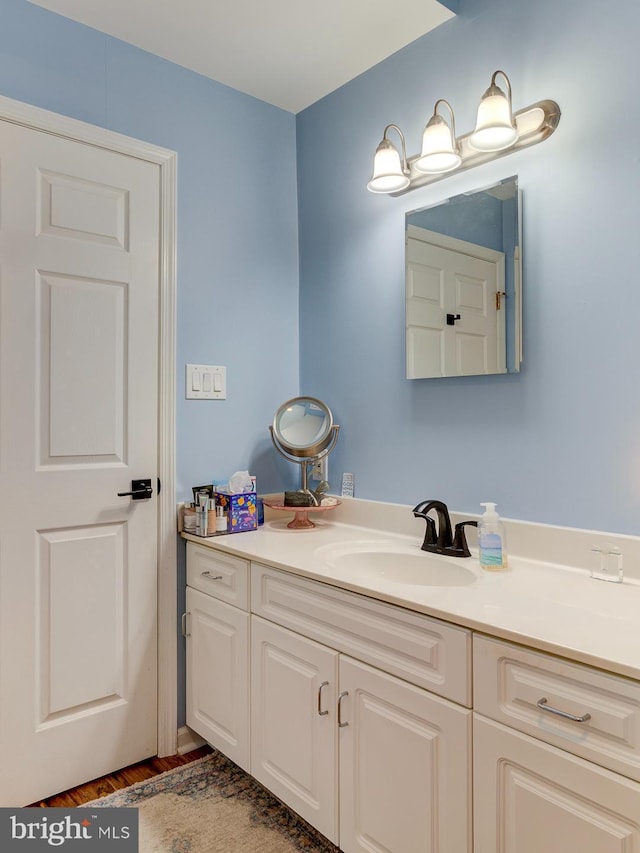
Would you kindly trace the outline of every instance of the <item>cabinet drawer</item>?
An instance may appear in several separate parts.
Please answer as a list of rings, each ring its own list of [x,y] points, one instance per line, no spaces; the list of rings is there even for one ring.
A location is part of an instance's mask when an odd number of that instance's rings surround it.
[[[210,548],[187,542],[187,584],[191,587],[247,611],[249,607],[249,562]]]
[[[640,683],[581,665],[570,663],[546,654],[476,635],[474,639],[474,707],[477,712],[640,782]],[[560,711],[577,719],[559,715],[553,711]]]
[[[349,592],[262,566],[252,564],[252,612],[412,683],[466,706],[471,706],[471,632],[426,616]]]

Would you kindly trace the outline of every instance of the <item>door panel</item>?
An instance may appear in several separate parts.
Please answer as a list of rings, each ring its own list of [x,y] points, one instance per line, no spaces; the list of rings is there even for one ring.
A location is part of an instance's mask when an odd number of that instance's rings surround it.
[[[82,463],[85,456],[101,456],[105,462],[125,462],[124,443],[127,412],[125,393],[126,367],[127,287],[125,283],[93,280],[39,273],[41,366],[40,377],[41,431],[40,464]]]
[[[128,215],[129,211],[129,193],[125,188],[112,187],[86,179],[40,169],[40,199],[40,233],[96,242],[127,250],[129,245]]]
[[[157,500],[133,502],[116,494],[129,489],[132,478],[157,477],[159,232],[159,167],[151,163],[4,121],[0,130],[0,528],[0,805],[24,805],[156,753],[156,672]]]
[[[40,535],[37,601],[39,605],[36,625],[39,641],[36,681],[39,686],[39,728],[92,710],[101,705],[123,702],[125,694],[125,668],[126,628],[124,618],[126,607],[124,568],[125,562],[123,524],[65,530]],[[100,667],[95,667],[95,661],[101,661]]]

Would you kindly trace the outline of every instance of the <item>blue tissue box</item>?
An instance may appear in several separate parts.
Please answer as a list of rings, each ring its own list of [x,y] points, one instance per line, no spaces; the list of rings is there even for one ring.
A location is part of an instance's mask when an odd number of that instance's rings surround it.
[[[223,492],[215,492],[216,505],[224,507],[228,520],[227,533],[243,532],[257,529],[258,523],[257,498],[256,492],[251,492],[232,494],[227,494]]]

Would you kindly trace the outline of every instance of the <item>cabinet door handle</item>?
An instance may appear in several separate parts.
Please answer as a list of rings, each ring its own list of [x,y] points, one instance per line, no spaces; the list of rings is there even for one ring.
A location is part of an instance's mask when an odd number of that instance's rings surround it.
[[[191,636],[191,634],[186,632],[186,620],[188,615],[190,615],[190,612],[184,612],[182,615],[182,634],[185,639]]]
[[[544,697],[537,701],[537,706],[540,710],[568,719],[572,721],[581,723],[589,721],[591,718],[591,713],[586,713],[580,716],[577,716],[554,707],[547,704],[547,699]]]
[[[330,681],[323,681],[320,685],[318,689],[317,706],[317,712],[319,716],[329,715],[329,710],[322,710],[322,700],[321,702],[322,691],[324,687],[329,685]]]
[[[202,576],[207,578],[207,579],[215,581],[224,578],[222,577],[224,576],[220,575],[213,576],[209,570],[201,572]]]
[[[345,697],[349,695],[347,690],[339,694],[338,699],[338,727],[346,727],[350,724],[347,722],[342,722],[342,718],[341,705],[342,701]]]

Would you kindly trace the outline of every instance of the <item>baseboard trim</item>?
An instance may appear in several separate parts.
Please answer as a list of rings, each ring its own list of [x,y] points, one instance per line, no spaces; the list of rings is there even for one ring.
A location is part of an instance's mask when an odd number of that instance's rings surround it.
[[[181,755],[203,746],[207,742],[187,726],[186,725],[177,730],[177,754]]]

